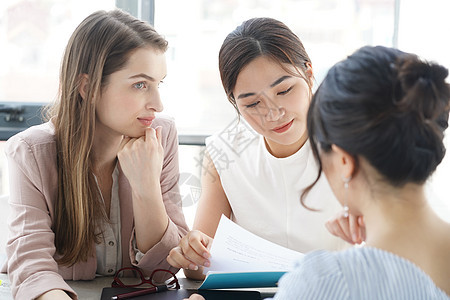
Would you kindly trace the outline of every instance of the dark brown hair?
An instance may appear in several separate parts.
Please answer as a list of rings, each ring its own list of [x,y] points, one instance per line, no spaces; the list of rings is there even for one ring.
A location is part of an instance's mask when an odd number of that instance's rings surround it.
[[[291,71],[286,69],[282,64],[289,64],[294,66],[298,73],[292,75],[304,77],[309,86],[311,91],[312,85],[312,81],[303,76],[306,74],[307,66],[311,61],[300,39],[283,23],[277,20],[269,18],[254,18],[245,21],[226,37],[221,47],[219,54],[219,69],[222,83],[228,99],[239,113],[233,93],[239,73],[245,66],[258,57],[265,56],[280,64],[285,70],[291,73]]]
[[[445,154],[445,147],[443,143],[444,131],[448,126],[450,94],[449,84],[444,81],[449,72],[443,66],[422,60],[415,55],[391,48],[365,46],[331,68],[312,99],[307,118],[308,131],[314,155],[320,167],[316,182],[320,177],[322,166],[318,152],[318,147],[325,152],[330,151],[333,144],[337,145],[356,158],[363,157],[381,174],[383,179],[392,186],[400,187],[407,183],[423,184],[441,162]]]

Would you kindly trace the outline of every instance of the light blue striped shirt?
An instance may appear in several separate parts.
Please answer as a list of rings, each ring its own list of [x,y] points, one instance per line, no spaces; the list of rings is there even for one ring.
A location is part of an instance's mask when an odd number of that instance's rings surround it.
[[[413,263],[394,254],[379,249],[368,247],[352,248],[341,252],[315,251],[307,254],[304,258],[297,262],[293,270],[283,276],[280,280],[278,291],[274,299],[366,299],[391,299],[402,300],[443,299],[448,300],[450,297],[442,290],[438,288],[429,276]]]

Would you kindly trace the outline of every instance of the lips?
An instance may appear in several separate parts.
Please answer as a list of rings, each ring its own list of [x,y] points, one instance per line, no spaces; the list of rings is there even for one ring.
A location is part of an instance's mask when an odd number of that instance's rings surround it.
[[[281,126],[277,127],[273,129],[272,130],[278,133],[282,133],[288,130],[292,125],[294,120],[291,120],[291,121]]]
[[[155,118],[156,117],[152,116],[150,117],[143,117],[137,118],[139,122],[141,122],[144,126],[148,127],[151,126],[152,123]]]

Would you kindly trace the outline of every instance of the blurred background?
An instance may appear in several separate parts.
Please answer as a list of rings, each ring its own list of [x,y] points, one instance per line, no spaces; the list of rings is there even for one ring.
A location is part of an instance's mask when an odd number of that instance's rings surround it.
[[[185,137],[198,137],[200,142],[184,143],[180,147],[180,183],[184,201],[183,205],[188,224],[192,225],[196,202],[201,192],[198,179],[201,171],[202,141],[205,137],[228,126],[237,116],[227,100],[221,85],[218,69],[218,51],[226,35],[248,18],[257,17],[273,17],[285,23],[299,36],[312,60],[317,87],[330,67],[363,45],[384,45],[415,53],[428,60],[434,60],[450,68],[450,17],[450,0],[277,0],[156,0],[1,0],[0,8],[0,102],[47,103],[55,100],[58,88],[58,72],[65,45],[74,29],[86,16],[97,10],[108,10],[119,7],[154,25],[157,31],[167,38],[170,47],[167,53],[168,75],[161,86],[165,113],[175,118],[181,141]],[[435,210],[450,222],[450,158],[446,157],[426,187]],[[7,168],[3,152],[4,140],[0,145],[0,195],[8,196],[8,183]],[[6,117],[0,112],[0,119]]]

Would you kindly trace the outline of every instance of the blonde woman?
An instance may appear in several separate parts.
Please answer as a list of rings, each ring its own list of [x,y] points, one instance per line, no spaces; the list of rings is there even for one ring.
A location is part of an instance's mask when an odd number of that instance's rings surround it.
[[[47,123],[30,128],[9,139],[6,147],[10,176],[10,201],[12,216],[9,228],[10,236],[6,249],[8,258],[7,266],[14,299],[64,299],[77,298],[75,293],[64,280],[91,280],[97,275],[112,275],[121,267],[135,266],[147,273],[157,268],[171,268],[165,259],[170,249],[177,245],[188,230],[182,212],[177,183],[178,179],[177,135],[173,121],[167,118],[156,118],[154,114],[164,109],[157,88],[166,75],[165,52],[167,48],[167,41],[149,25],[119,10],[109,12],[99,11],[91,14],[80,24],[71,37],[66,48],[61,68],[59,99],[50,111],[50,119]]]

